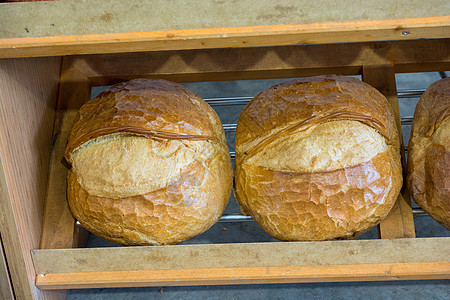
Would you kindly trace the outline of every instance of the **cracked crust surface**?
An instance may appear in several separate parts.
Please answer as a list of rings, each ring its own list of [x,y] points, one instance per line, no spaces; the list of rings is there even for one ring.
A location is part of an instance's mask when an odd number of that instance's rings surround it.
[[[105,239],[125,245],[146,245],[175,244],[198,235],[216,223],[226,207],[232,187],[232,167],[223,129],[216,113],[205,101],[181,85],[161,80],[138,79],[113,86],[82,107],[71,131],[66,149],[66,157],[73,167],[68,178],[68,198],[70,209],[77,220],[87,229]]]
[[[282,240],[319,240],[355,237],[377,224],[387,215],[395,202],[402,184],[402,178],[398,136],[391,107],[385,98],[375,89],[357,79],[339,76],[320,76],[299,79],[276,85],[256,96],[243,111],[239,120],[236,137],[236,158],[235,195],[244,213],[252,215],[261,227],[272,236]]]

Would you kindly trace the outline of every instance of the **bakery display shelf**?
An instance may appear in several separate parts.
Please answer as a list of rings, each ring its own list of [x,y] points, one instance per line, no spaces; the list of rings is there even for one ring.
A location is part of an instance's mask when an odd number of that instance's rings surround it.
[[[401,120],[398,109],[398,95],[395,82],[395,73],[409,72],[441,71],[450,69],[450,39],[344,44],[335,44],[250,48],[198,50],[72,56],[62,58],[62,64],[50,165],[46,205],[40,249],[31,251],[36,274],[36,286],[42,290],[143,286],[229,284],[308,282],[395,280],[450,278],[450,238],[415,238],[413,214],[407,191],[403,191],[390,214],[379,226],[380,239],[343,241],[248,243],[162,246],[152,247],[77,248],[80,230],[68,209],[65,194],[67,167],[62,163],[63,153],[71,126],[78,109],[90,96],[92,86],[107,85],[137,77],[162,78],[179,82],[276,78],[286,78],[326,74],[362,75],[363,80],[379,89],[393,105],[399,128]],[[224,221],[243,221],[249,217],[226,215]],[[418,96],[422,91],[412,91],[399,94]],[[216,104],[234,99],[213,99]],[[407,123],[411,117],[402,119]],[[230,131],[235,127],[229,124]]]
[[[35,298],[56,299],[66,296],[60,289],[98,287],[264,283],[427,279],[450,278],[450,238],[415,238],[413,215],[407,191],[403,191],[390,214],[379,226],[380,239],[347,241],[186,245],[159,247],[129,247],[93,249],[79,248],[83,233],[68,210],[65,194],[67,168],[62,161],[62,153],[73,118],[83,102],[90,98],[91,88],[140,77],[166,79],[178,82],[190,82],[287,78],[327,74],[358,75],[383,93],[393,105],[399,130],[401,121],[398,111],[398,98],[419,95],[422,91],[396,91],[395,73],[444,71],[450,69],[449,12],[440,7],[441,1],[386,1],[383,6],[364,2],[350,11],[351,0],[332,10],[318,2],[304,1],[301,14],[294,8],[278,14],[280,7],[300,6],[298,1],[261,1],[256,7],[243,0],[228,7],[227,1],[217,2],[199,22],[197,11],[202,11],[195,2],[155,0],[147,4],[134,0],[125,2],[111,0],[112,5],[98,13],[97,5],[101,0],[79,1],[79,9],[73,10],[69,1],[10,4],[1,4],[0,55],[0,172],[1,236],[14,294],[18,299]],[[214,99],[209,102],[215,105],[245,104],[250,98],[235,99]],[[147,6],[138,11],[129,9],[130,3]],[[154,10],[157,2],[171,14]],[[229,221],[249,218],[228,216]],[[139,16],[141,10],[153,15]],[[129,19],[143,22],[130,24]]]

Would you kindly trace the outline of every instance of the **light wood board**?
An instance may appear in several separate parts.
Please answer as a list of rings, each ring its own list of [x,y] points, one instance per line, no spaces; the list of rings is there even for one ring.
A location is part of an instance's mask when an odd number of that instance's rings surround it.
[[[323,282],[370,281],[401,280],[442,279],[450,279],[450,262],[434,262],[430,263],[409,263],[362,265],[316,266],[265,267],[195,269],[152,271],[145,270],[139,271],[105,272],[42,274],[38,275],[36,281],[37,286],[42,290],[51,289],[101,288],[122,287],[174,286],[207,285],[243,284],[288,283]]]
[[[35,273],[31,258],[30,250],[38,248],[42,226],[42,214],[46,189],[54,116],[54,109],[59,78],[60,64],[60,58],[41,58],[39,59],[18,59],[0,60],[0,155],[1,159],[0,172],[0,207],[2,212],[0,221],[0,230],[15,295],[19,299],[38,298],[39,292],[34,285]]]
[[[52,2],[1,4],[0,15],[0,38],[15,38],[78,35],[135,32],[162,31],[188,29],[216,28],[294,24],[305,24],[325,22],[366,21],[374,20],[445,16],[450,15],[450,3],[440,0],[398,0],[394,1],[386,0],[369,1],[361,0],[318,0],[314,1],[304,0],[244,0],[234,1],[212,0],[154,0],[150,1],[132,0],[125,1],[117,0],[82,0],[72,1],[63,0]]]
[[[241,243],[229,244],[182,245],[145,247],[122,247],[79,249],[65,249],[33,250],[32,255],[37,274],[118,271],[189,269],[290,266],[337,265],[369,264],[450,261],[450,238],[417,238],[413,239],[332,241],[310,242]]]
[[[69,209],[66,197],[66,181],[68,173],[68,167],[64,163],[64,151],[67,140],[72,124],[79,109],[84,102],[90,99],[91,86],[88,78],[67,60],[63,60],[57,107],[55,118],[54,135],[54,142],[52,146],[46,203],[40,248],[48,249],[69,248],[73,247],[75,242],[75,221]]]
[[[362,77],[363,81],[378,89],[387,99],[391,105],[394,115],[399,137],[401,161],[404,176],[406,168],[406,160],[404,148],[399,106],[396,86],[394,64],[388,64],[374,65],[369,63],[363,64]],[[405,238],[415,238],[415,229],[410,197],[406,189],[402,189],[404,196],[401,193],[389,214],[379,225],[379,236],[384,239]]]
[[[7,264],[5,255],[3,249],[3,244],[1,240],[1,235],[0,238],[0,299],[9,300],[15,299],[14,298],[14,294],[11,283]]]
[[[425,17],[419,18],[339,22],[328,22],[304,24],[273,25],[257,26],[174,30],[121,33],[40,37],[33,37],[0,39],[0,58],[68,55],[79,54],[110,53],[169,50],[200,49],[242,47],[313,44],[322,43],[340,43],[429,38],[449,38],[450,16],[442,17]]]
[[[33,251],[33,258],[37,272],[36,284],[40,289],[90,288],[142,286],[182,285],[237,284],[345,281],[433,279],[450,278],[450,240],[443,238],[423,239],[364,240],[356,241],[308,242],[199,245],[179,246],[102,248],[94,249],[40,250]]]

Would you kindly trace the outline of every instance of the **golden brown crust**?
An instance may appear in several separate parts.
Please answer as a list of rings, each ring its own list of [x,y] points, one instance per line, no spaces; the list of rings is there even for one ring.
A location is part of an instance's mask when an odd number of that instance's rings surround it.
[[[105,239],[125,245],[146,245],[175,244],[198,235],[217,222],[226,207],[232,187],[232,167],[223,129],[216,113],[204,100],[180,85],[166,81],[139,79],[114,86],[83,106],[70,134],[65,154],[67,159],[82,167],[73,168],[68,177],[68,202],[74,216],[87,229]],[[148,173],[151,183],[141,179]],[[99,180],[91,185],[85,180]],[[158,168],[152,175],[150,168]]]
[[[450,78],[445,78],[431,84],[427,90],[426,90],[417,104],[415,109],[412,132],[413,136],[425,136],[430,137],[442,122],[450,116]]]
[[[323,240],[353,238],[364,232],[375,225],[388,214],[396,200],[401,186],[401,166],[398,159],[393,156],[393,151],[386,151],[367,162],[359,165],[332,171],[304,173],[275,171],[245,164],[236,169],[236,189],[240,203],[247,214],[251,215],[266,232],[281,240]]]
[[[100,197],[89,195],[79,183],[74,172],[70,172],[68,180],[68,199],[70,208],[74,216],[85,228],[99,236],[113,242],[125,245],[153,245],[176,244],[193,237],[205,231],[218,221],[226,206],[231,191],[232,181],[232,173],[231,164],[218,155],[204,162],[197,161],[184,168],[179,177],[173,179],[166,187],[147,194],[132,197],[118,198]]]
[[[446,78],[433,83],[426,91],[417,104],[413,121],[410,140],[408,146],[408,166],[407,182],[410,193],[416,203],[436,220],[450,230],[450,182],[448,174],[450,173],[450,78]]]
[[[389,212],[396,200],[402,184],[402,178],[398,135],[392,110],[387,100],[378,91],[357,79],[339,76],[319,76],[290,81],[273,87],[257,95],[244,110],[239,119],[236,137],[236,156],[235,195],[244,212],[251,215],[268,233],[281,240],[318,240],[342,238],[352,238],[364,232],[381,221]],[[277,155],[285,160],[291,160],[290,152],[304,149],[305,139],[324,140],[313,135],[324,130],[314,130],[327,122],[327,130],[352,131],[352,123],[343,120],[357,121],[376,129],[385,139],[373,139],[368,136],[361,136],[361,143],[356,142],[354,146],[364,151],[365,147],[381,142],[379,149],[369,160],[353,165],[342,164],[343,168],[324,170],[316,160],[327,160],[335,154],[320,150],[317,157],[312,156],[308,172],[291,170],[285,171],[274,169],[272,165],[253,164],[253,157],[258,156],[258,161],[264,162],[264,154],[269,159],[273,153],[265,153],[272,149],[277,149]],[[299,139],[297,150],[293,144],[288,147],[271,147],[285,140],[296,140],[302,133],[307,137]],[[369,134],[361,129],[356,135]],[[321,147],[325,149],[328,144],[321,142]],[[328,157],[322,158],[324,152]],[[346,161],[353,161],[347,157]]]
[[[117,84],[109,88],[93,99],[84,104],[81,108],[74,122],[65,152],[66,159],[71,163],[71,153],[76,149],[90,140],[113,134],[123,133],[132,134],[154,138],[206,140],[214,140],[220,136],[221,125],[220,120],[211,107],[197,95],[188,89],[176,83],[163,80],[136,79],[130,81]]]

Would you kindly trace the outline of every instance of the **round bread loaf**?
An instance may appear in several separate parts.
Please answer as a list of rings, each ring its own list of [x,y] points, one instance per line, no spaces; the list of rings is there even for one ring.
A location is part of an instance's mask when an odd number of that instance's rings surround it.
[[[434,83],[428,88],[417,103],[414,115],[411,134],[408,146],[407,182],[409,190],[415,202],[425,211],[448,229],[450,229],[450,113],[450,78],[445,78]]]
[[[392,208],[402,185],[402,174],[399,150],[399,140],[392,109],[386,98],[374,88],[354,78],[339,76],[319,76],[297,79],[276,85],[255,96],[242,112],[238,122],[235,144],[236,152],[235,195],[244,213],[251,215],[266,232],[280,240],[324,240],[356,237],[381,221]]]
[[[73,124],[65,151],[65,158],[73,165],[68,177],[68,201],[73,215],[86,229],[103,238],[124,245],[147,245],[176,244],[200,234],[217,222],[226,207],[232,186],[232,167],[223,129],[220,120],[215,112],[205,101],[188,89],[178,84],[163,80],[136,79],[113,86],[82,106]]]

